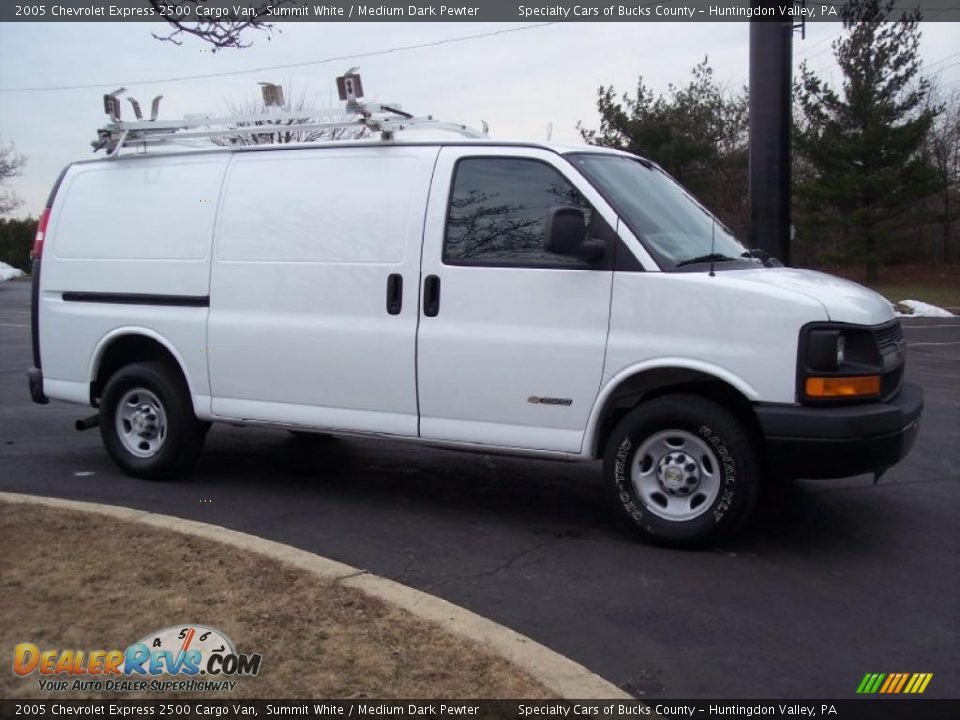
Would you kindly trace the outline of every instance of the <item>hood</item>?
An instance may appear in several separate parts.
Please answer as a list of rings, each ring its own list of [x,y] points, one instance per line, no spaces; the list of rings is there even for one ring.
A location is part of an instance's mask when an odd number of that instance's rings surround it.
[[[854,282],[816,271],[788,268],[758,268],[723,272],[724,276],[735,276],[740,280],[762,284],[799,293],[818,301],[823,307],[831,321],[865,325],[874,325],[888,322],[895,317],[893,307],[887,300],[877,293]]]

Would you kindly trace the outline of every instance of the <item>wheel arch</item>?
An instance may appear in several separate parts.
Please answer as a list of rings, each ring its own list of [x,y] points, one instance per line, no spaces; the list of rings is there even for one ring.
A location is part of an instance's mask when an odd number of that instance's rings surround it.
[[[752,405],[760,395],[747,381],[724,369],[704,363],[682,359],[666,359],[658,362],[638,364],[624,369],[609,380],[598,395],[589,419],[583,446],[583,454],[594,459],[602,457],[607,437],[619,420],[628,412],[646,400],[669,393],[686,393],[699,395],[716,401],[733,411],[754,433],[759,432],[759,426]]]
[[[160,360],[167,363],[178,371],[185,383],[192,402],[195,406],[194,386],[182,357],[173,345],[162,335],[150,329],[141,327],[116,328],[102,338],[94,351],[89,372],[91,405],[98,407],[104,385],[111,375],[123,366],[136,362]]]

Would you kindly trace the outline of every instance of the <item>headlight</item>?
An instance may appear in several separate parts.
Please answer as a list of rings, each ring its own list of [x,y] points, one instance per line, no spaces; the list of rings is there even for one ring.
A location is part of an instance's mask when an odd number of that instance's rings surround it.
[[[807,335],[805,364],[812,370],[818,370],[835,371],[842,365],[845,354],[845,341],[839,329],[825,328],[816,328],[809,331]]]
[[[799,401],[835,401],[872,399],[880,396],[883,364],[873,330],[867,327],[837,323],[812,323],[801,329],[798,362],[797,392]]]

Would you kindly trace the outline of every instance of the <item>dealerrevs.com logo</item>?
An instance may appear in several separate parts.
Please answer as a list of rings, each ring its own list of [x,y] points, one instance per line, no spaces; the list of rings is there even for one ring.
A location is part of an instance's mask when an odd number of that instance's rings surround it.
[[[231,640],[218,630],[203,625],[185,625],[170,627],[151,634],[121,650],[41,649],[37,644],[25,642],[14,647],[13,672],[20,677],[37,677],[39,689],[45,691],[125,692],[160,691],[222,691],[234,689],[239,678],[256,676],[260,670],[262,655],[237,653]]]

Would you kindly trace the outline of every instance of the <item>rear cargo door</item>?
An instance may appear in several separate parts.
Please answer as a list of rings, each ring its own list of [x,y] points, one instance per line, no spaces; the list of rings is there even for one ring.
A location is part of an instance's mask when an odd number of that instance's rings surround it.
[[[228,170],[222,194],[212,272],[208,351],[214,415],[222,417],[413,436],[417,435],[417,401],[415,385],[415,348],[419,267],[425,207],[437,149],[428,147],[370,147],[283,150],[237,153]]]

